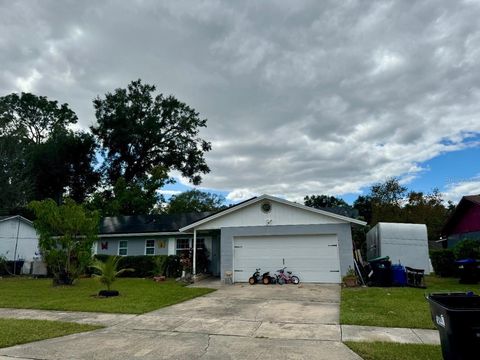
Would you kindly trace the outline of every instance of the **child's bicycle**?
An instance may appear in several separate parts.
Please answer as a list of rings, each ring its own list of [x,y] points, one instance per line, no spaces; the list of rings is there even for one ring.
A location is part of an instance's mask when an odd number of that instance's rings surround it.
[[[294,275],[291,274],[293,273],[289,271],[288,270],[286,274],[285,271],[286,267],[283,268],[277,271],[276,278],[276,282],[281,285],[285,284],[286,283],[291,283],[296,285],[300,283],[300,281],[298,277]]]

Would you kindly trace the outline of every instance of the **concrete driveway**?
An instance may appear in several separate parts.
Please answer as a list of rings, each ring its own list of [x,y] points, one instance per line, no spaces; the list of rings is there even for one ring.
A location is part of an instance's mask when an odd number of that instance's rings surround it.
[[[342,359],[361,359],[340,342],[339,309],[340,287],[336,285],[309,285],[262,286],[237,285],[221,287],[214,293],[149,313],[131,318],[102,330],[33,343],[0,350],[0,355],[24,358],[47,359],[165,359]]]

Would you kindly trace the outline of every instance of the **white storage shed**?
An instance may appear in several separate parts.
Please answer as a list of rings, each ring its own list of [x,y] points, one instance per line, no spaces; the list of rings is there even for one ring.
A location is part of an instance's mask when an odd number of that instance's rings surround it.
[[[0,255],[10,261],[17,260],[24,260],[25,262],[21,273],[30,273],[32,264],[40,260],[38,244],[38,236],[32,222],[24,217],[17,215],[11,216],[0,216]],[[39,274],[43,275],[44,271]]]
[[[424,269],[426,273],[431,272],[428,247],[428,239],[427,228],[425,224],[393,223],[387,223],[381,222],[376,225],[368,232],[366,237],[367,247],[367,261],[377,257],[382,257],[389,256],[392,264],[396,264],[400,261],[402,265],[419,269]]]

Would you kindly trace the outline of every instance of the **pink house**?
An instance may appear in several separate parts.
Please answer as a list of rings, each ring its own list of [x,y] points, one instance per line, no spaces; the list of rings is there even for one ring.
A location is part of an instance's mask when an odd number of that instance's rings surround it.
[[[473,195],[471,196],[464,196],[459,203],[451,216],[447,221],[443,228],[442,233],[447,239],[448,247],[453,247],[458,242],[465,239],[469,239],[480,240],[480,195]]]

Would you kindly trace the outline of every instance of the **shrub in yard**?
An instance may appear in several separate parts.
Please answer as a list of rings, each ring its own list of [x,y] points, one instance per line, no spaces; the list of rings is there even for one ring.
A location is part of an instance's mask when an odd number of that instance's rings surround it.
[[[176,278],[181,276],[183,266],[182,265],[180,261],[180,257],[176,255],[170,255],[168,257],[166,269],[166,276],[168,277],[172,277]]]
[[[455,276],[457,268],[455,264],[455,256],[453,250],[449,249],[444,249],[440,250],[435,250],[430,253],[430,256],[434,270],[436,274],[442,277],[446,277]]]
[[[71,285],[89,266],[92,259],[92,247],[97,238],[99,215],[96,211],[88,211],[82,205],[76,204],[72,199],[67,199],[61,206],[51,199],[40,201],[34,201],[29,204],[29,208],[35,212],[36,218],[34,225],[35,229],[39,235],[39,245],[43,259],[47,264],[54,277],[54,284],[61,285]]]
[[[107,287],[107,293],[104,292],[106,296],[118,295],[118,292],[112,293],[111,286],[118,276],[129,272],[133,272],[135,269],[125,268],[118,270],[118,266],[121,258],[117,256],[112,256],[108,258],[107,257],[106,261],[95,260],[91,267],[97,270],[100,274],[98,275],[94,274],[94,276],[99,278],[100,282]],[[100,291],[100,296],[102,293]]]
[[[456,244],[453,250],[456,260],[471,258],[474,259],[480,259],[480,241],[466,239],[461,241]]]
[[[151,277],[155,275],[165,275],[165,269],[167,265],[167,255],[160,255],[152,256],[143,255],[139,256],[128,256],[120,257],[118,265],[122,268],[130,268],[135,270],[129,272],[121,273],[120,277],[138,277],[140,278]],[[101,254],[98,254],[93,257],[98,260],[105,261],[113,256]],[[157,272],[162,269],[161,273]],[[95,271],[93,268],[93,274]]]
[[[132,268],[136,270],[123,274],[122,277],[141,277],[139,278],[149,277],[153,275],[152,273],[154,268],[154,261],[153,256],[125,256],[120,258],[119,265],[124,268]]]
[[[162,276],[165,275],[166,268],[167,266],[168,256],[155,256],[154,259],[154,264],[153,275],[158,275]]]

